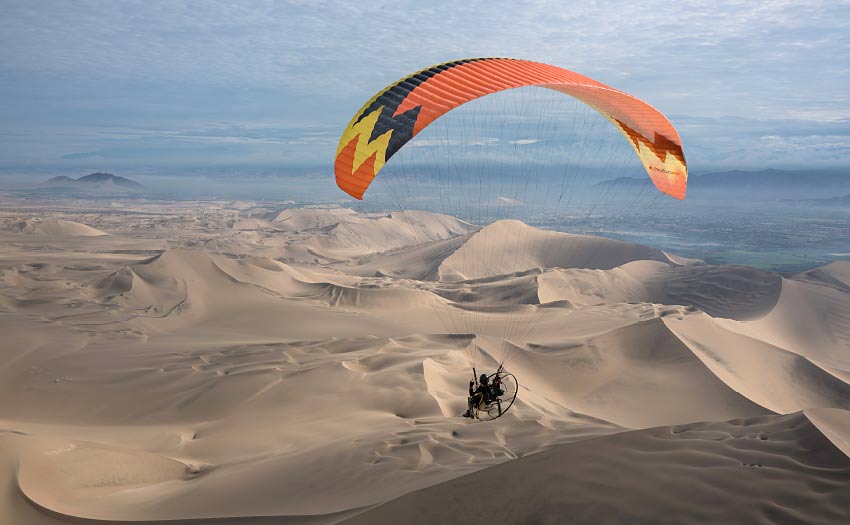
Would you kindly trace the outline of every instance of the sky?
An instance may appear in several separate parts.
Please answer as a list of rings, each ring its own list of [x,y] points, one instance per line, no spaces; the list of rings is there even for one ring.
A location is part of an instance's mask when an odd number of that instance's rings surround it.
[[[435,2],[425,0],[361,1],[49,1],[0,1],[0,169],[132,172],[144,168],[172,170],[250,166],[296,170],[303,166],[331,168],[338,135],[361,104],[386,85],[418,69],[457,58],[499,56],[537,60],[574,70],[642,98],[664,112],[679,129],[692,172],[723,168],[850,167],[850,1],[772,1],[556,2],[535,0]]]

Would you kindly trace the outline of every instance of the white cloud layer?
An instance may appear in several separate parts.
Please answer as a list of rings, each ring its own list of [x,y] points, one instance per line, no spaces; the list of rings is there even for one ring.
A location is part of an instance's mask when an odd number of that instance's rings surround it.
[[[131,152],[139,137],[104,137],[103,132],[116,126],[162,130],[140,141],[280,149],[310,146],[304,155],[325,160],[336,144],[301,144],[303,138],[281,137],[275,130],[328,133],[344,125],[362,101],[386,84],[422,66],[468,56],[512,56],[557,63],[641,96],[663,111],[680,127],[692,163],[810,163],[817,150],[829,164],[848,161],[847,122],[850,120],[850,1],[682,1],[555,3],[548,1],[426,2],[422,1],[77,1],[4,2],[0,18],[0,154],[8,163],[55,159],[87,149]],[[250,135],[209,129],[206,134],[193,131],[223,122],[232,127],[260,125],[259,131]],[[290,153],[274,156],[271,149],[259,157],[284,161]],[[84,130],[76,139],[62,130]]]

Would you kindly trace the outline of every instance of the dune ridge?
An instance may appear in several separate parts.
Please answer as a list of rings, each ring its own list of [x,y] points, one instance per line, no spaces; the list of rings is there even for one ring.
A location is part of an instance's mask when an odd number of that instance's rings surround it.
[[[0,521],[19,523],[374,523],[514,520],[520,523],[569,515],[576,523],[639,522],[825,522],[847,516],[850,428],[850,339],[850,262],[839,262],[794,276],[683,260],[651,248],[605,239],[539,230],[511,220],[476,229],[454,218],[423,212],[374,214],[334,208],[274,209],[254,203],[127,205],[64,210],[42,220],[83,221],[111,232],[110,236],[30,235],[0,229],[0,329],[5,336],[0,359],[0,399],[17,401],[0,404]],[[471,363],[488,372],[505,358],[520,384],[520,395],[508,415],[484,425],[461,418]],[[470,495],[480,488],[498,496],[485,505]],[[729,520],[718,501],[748,510]],[[527,478],[528,484],[499,483],[503,479]],[[501,252],[507,238],[516,249]],[[690,482],[701,490],[683,494]]]
[[[719,423],[701,423],[636,431],[558,447],[418,491],[344,521],[348,524],[431,523],[449,520],[480,524],[496,522],[558,523],[565,519],[578,524],[657,523],[840,523],[850,512],[847,484],[850,473],[850,459],[833,446],[802,412],[784,416],[769,416]],[[474,497],[484,492],[489,498]]]
[[[20,233],[34,235],[57,236],[84,237],[95,236],[105,236],[109,234],[91,226],[77,222],[60,219],[45,219],[36,217],[35,218],[4,222],[4,226],[7,230]]]

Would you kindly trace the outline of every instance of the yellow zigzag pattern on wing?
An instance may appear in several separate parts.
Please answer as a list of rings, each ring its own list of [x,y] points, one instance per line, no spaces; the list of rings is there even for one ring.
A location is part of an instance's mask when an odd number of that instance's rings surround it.
[[[352,171],[356,171],[369,157],[376,153],[373,175],[379,171],[386,162],[385,155],[393,130],[389,130],[371,142],[369,140],[371,134],[384,107],[381,106],[358,122],[350,125],[344,132],[339,143],[337,156],[343,147],[356,137],[358,139],[352,167]]]
[[[374,173],[378,173],[386,161],[385,154],[391,135],[391,130],[369,143],[369,139],[383,107],[379,108],[358,122],[356,120],[375,100],[406,80],[436,67],[454,63],[458,61],[449,61],[422,69],[395,82],[377,93],[362,106],[343,133],[338,144],[336,155],[338,156],[344,147],[360,132],[360,135],[352,171],[356,171],[362,163],[377,151]],[[487,58],[478,58],[473,60],[490,60]],[[512,59],[499,59],[503,60],[514,60]],[[368,123],[363,123],[368,120]]]

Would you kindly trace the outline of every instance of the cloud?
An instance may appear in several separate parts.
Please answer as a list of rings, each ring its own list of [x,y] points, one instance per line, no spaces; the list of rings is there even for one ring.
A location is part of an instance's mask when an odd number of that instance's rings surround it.
[[[499,196],[492,200],[487,202],[482,203],[482,206],[497,207],[520,207],[525,206],[524,202],[519,200],[503,196]]]
[[[62,159],[70,160],[85,159],[90,159],[97,158],[102,159],[103,157],[102,152],[93,151],[91,152],[83,152],[67,154],[61,156]]]
[[[454,147],[466,148],[472,146],[494,146],[499,144],[500,139],[496,137],[491,137],[469,136],[463,133],[455,126],[452,131],[441,130],[445,134],[452,134],[451,138],[419,138],[423,136],[412,139],[407,145],[406,148],[428,148],[432,147],[443,148],[456,148]],[[442,134],[438,132],[433,135],[439,135]],[[429,130],[428,136],[432,135]]]
[[[722,105],[747,110],[747,102],[766,103],[765,94],[809,91],[811,98],[820,88],[827,88],[817,105],[826,105],[830,94],[847,93],[834,84],[836,77],[847,83],[849,73],[840,60],[850,42],[846,28],[850,13],[846,2],[649,1],[636,10],[630,2],[610,2],[559,9],[546,0],[520,2],[497,0],[486,4],[404,0],[393,2],[208,2],[198,5],[176,2],[47,2],[7,4],[1,27],[0,65],[5,69],[113,78],[261,87],[315,94],[318,90],[344,96],[353,91],[366,95],[417,67],[464,56],[516,56],[549,61],[627,88],[670,104],[672,111],[694,106],[694,94],[705,94],[701,107]]]
[[[122,140],[121,148],[156,140],[227,145],[244,148],[307,147],[307,151],[285,153],[326,159],[335,149],[335,133],[375,91],[414,70],[435,63],[466,56],[513,56],[550,62],[580,72],[648,100],[682,126],[689,159],[700,162],[747,162],[748,157],[779,163],[813,157],[805,149],[810,139],[781,142],[759,139],[764,136],[790,137],[795,132],[784,122],[797,121],[830,152],[831,163],[842,157],[842,142],[831,138],[830,126],[850,119],[850,72],[846,58],[850,42],[850,3],[827,0],[754,2],[741,0],[647,1],[638,8],[629,1],[559,5],[547,0],[472,2],[378,0],[369,2],[315,1],[242,2],[212,1],[200,3],[128,0],[123,2],[45,0],[37,2],[5,2],[0,28],[0,135],[14,137],[0,146],[0,153],[7,162],[43,158],[46,142],[66,155],[111,148]],[[195,133],[218,121],[230,122],[221,133]],[[63,133],[67,127],[85,128],[87,136],[79,140]],[[300,128],[300,137],[282,137],[275,130]],[[308,131],[325,133],[326,143],[310,142]],[[708,127],[700,127],[699,119],[712,119]],[[746,122],[744,130],[735,126],[738,118]]]
[[[754,168],[768,166],[793,168],[850,166],[850,119],[836,119],[828,120],[752,118],[731,117],[705,118],[680,116],[674,119],[683,141],[690,166],[731,167]]]

